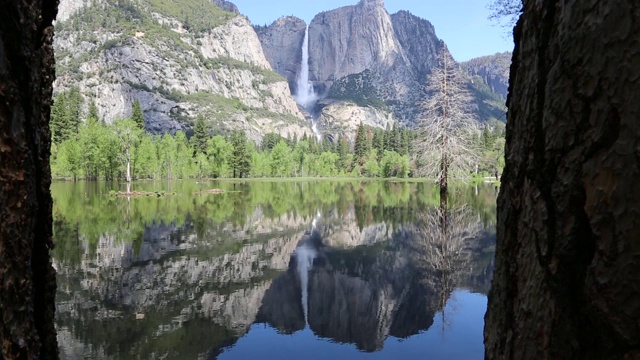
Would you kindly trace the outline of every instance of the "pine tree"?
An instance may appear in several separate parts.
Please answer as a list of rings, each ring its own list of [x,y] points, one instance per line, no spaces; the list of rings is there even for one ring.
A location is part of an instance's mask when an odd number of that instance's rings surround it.
[[[361,164],[363,164],[366,156],[369,151],[369,143],[367,137],[366,129],[363,123],[361,122],[357,130],[354,149],[355,159]]]
[[[67,99],[67,112],[68,114],[67,131],[70,137],[74,136],[78,134],[79,128],[81,121],[81,117],[83,105],[84,101],[78,87],[74,87],[68,92]]]
[[[67,132],[68,116],[66,101],[66,97],[64,93],[60,93],[53,100],[53,104],[51,108],[51,114],[50,127],[52,142],[54,144],[60,144],[70,136]]]
[[[207,144],[209,137],[207,128],[203,114],[197,116],[194,128],[194,145],[196,153],[200,153],[207,154]]]
[[[384,134],[382,129],[375,129],[373,133],[372,146],[372,147],[376,149],[377,151],[378,160],[380,160],[382,157],[384,153],[385,148],[384,143]]]
[[[87,120],[92,119],[94,119],[96,122],[101,123],[97,107],[94,101],[91,101],[89,105],[88,115],[87,116]]]
[[[145,128],[144,118],[140,103],[136,98],[133,103],[131,119],[136,123],[141,130],[144,130]]]
[[[251,156],[249,152],[247,146],[247,142],[246,135],[243,131],[237,130],[233,130],[231,137],[231,141],[233,148],[231,163],[234,178],[242,178],[248,176],[250,171],[251,160]]]
[[[346,136],[344,136],[339,139],[338,146],[339,163],[338,164],[339,168],[345,170],[345,172],[351,171],[349,170],[351,169],[347,169],[348,164],[347,163],[350,147],[348,142]]]

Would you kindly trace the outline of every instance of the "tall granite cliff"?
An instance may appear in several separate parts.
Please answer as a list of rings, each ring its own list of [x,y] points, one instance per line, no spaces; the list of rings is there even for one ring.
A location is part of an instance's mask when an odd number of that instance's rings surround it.
[[[309,38],[309,78],[318,94],[322,97],[315,109],[321,129],[330,134],[353,134],[360,122],[379,128],[398,123],[411,128],[422,114],[421,104],[427,95],[423,89],[427,78],[436,62],[437,53],[446,45],[436,35],[434,25],[404,10],[391,15],[386,11],[383,0],[362,0],[356,4],[320,13],[314,17],[308,26]],[[299,76],[303,40],[305,28],[303,20],[287,17],[278,20],[269,26],[257,28],[267,58],[274,69],[286,78],[295,94],[296,80]],[[508,70],[508,54],[466,62],[470,75],[470,86],[476,97],[478,105],[478,120],[485,121],[491,118],[499,118],[504,112],[504,99],[506,92],[505,63]],[[480,83],[473,82],[476,76]]]

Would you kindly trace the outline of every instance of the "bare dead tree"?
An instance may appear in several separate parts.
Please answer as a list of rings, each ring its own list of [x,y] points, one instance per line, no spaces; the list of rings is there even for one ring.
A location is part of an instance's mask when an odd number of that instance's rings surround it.
[[[414,246],[413,257],[419,270],[424,274],[422,283],[434,289],[439,296],[437,300],[437,308],[442,309],[443,325],[445,325],[444,310],[448,298],[467,272],[471,259],[471,248],[473,248],[473,241],[478,238],[481,227],[481,223],[470,207],[463,205],[448,210],[446,200],[441,202],[440,206],[424,210],[417,215],[417,234]]]
[[[419,175],[430,177],[438,180],[441,194],[447,194],[448,178],[465,179],[473,169],[477,161],[477,152],[474,146],[473,138],[478,132],[473,110],[474,105],[472,96],[467,89],[467,83],[463,71],[453,58],[445,45],[438,54],[438,65],[432,71],[428,79],[426,89],[430,96],[423,104],[424,114],[419,124],[417,137],[414,142],[414,157]]]

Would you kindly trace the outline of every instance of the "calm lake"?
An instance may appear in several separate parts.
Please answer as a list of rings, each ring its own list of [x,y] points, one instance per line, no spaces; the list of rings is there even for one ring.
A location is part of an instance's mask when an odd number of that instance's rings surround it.
[[[124,190],[123,184],[55,182],[52,186],[55,247],[52,258],[57,272],[56,326],[62,359],[483,359],[483,321],[494,263],[496,189],[488,185],[452,189],[445,209],[441,206],[436,188],[424,183],[370,181],[232,182],[134,182],[132,190],[170,192],[162,197],[120,198],[109,196],[109,190]],[[222,194],[197,194],[212,187],[227,191]]]

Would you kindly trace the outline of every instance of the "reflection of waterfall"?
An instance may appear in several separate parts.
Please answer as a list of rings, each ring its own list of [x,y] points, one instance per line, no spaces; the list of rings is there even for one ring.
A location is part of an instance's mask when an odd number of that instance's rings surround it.
[[[317,254],[316,250],[308,245],[304,244],[297,248],[295,252],[297,263],[297,269],[300,277],[302,294],[302,305],[305,319],[305,323],[308,324],[308,280],[309,272],[313,264],[313,260],[314,260]]]
[[[302,46],[302,50],[301,69],[297,81],[296,88],[297,86],[295,99],[297,103],[308,111],[312,112],[313,107],[318,99],[318,95],[316,94],[313,86],[309,80],[309,44],[308,46],[309,29],[307,25]],[[321,135],[317,127],[316,119],[312,119],[312,129],[319,142],[321,139]]]
[[[309,272],[312,268],[314,259],[317,257],[317,251],[309,244],[303,242],[296,248],[295,253],[297,265],[297,270],[300,278],[302,295],[302,304],[305,322],[305,324],[308,324],[308,286]],[[312,222],[311,234],[317,230],[317,222],[321,215],[320,211],[318,209],[316,216]]]

